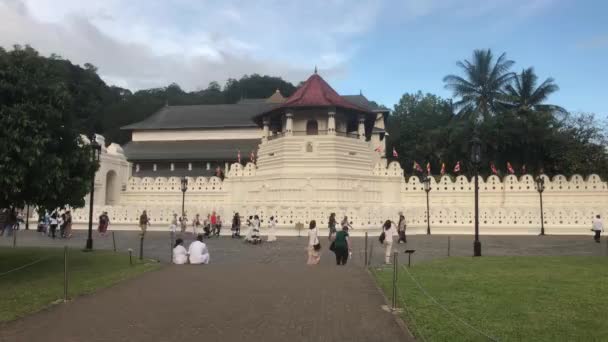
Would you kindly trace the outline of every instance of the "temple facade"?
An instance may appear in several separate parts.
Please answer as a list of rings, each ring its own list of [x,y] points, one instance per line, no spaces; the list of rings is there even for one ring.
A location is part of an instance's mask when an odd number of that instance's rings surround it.
[[[153,229],[166,230],[174,213],[181,214],[182,200],[188,217],[216,212],[228,220],[236,211],[243,216],[258,214],[264,221],[272,215],[278,218],[281,234],[296,234],[295,225],[315,219],[322,229],[326,227],[329,213],[336,213],[339,219],[347,215],[354,228],[353,234],[361,234],[366,231],[377,232],[384,219],[397,219],[398,212],[404,212],[410,234],[425,233],[430,227],[432,234],[469,234],[473,232],[474,205],[473,180],[463,176],[431,177],[428,210],[424,187],[419,177],[406,175],[397,161],[387,162],[385,154],[385,126],[388,110],[376,106],[361,95],[341,96],[315,72],[289,99],[277,93],[267,99],[242,101],[233,105],[193,106],[166,106],[144,121],[124,127],[132,132],[132,141],[122,147],[113,144],[103,150],[100,169],[96,176],[94,218],[102,211],[107,211],[115,229],[137,229],[139,213],[147,209]],[[541,226],[539,195],[532,175],[508,176],[503,179],[493,176],[479,180],[481,234],[538,234]],[[592,217],[608,214],[608,185],[595,174],[584,179],[580,175],[548,177],[541,175],[545,180],[543,223],[547,234],[588,234]],[[76,227],[88,221],[88,208],[73,211]],[[184,196],[181,189],[181,177],[186,177],[188,186]],[[214,176],[218,168],[225,177]]]

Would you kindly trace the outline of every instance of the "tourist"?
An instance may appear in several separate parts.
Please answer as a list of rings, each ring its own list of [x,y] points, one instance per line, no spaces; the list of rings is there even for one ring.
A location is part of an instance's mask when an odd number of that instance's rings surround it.
[[[63,234],[64,238],[68,239],[72,237],[72,221],[71,210],[70,212],[69,210],[65,212],[64,232]]]
[[[186,232],[187,226],[188,221],[186,213],[184,212],[182,216],[180,217],[179,221],[180,225],[180,229],[182,234]]]
[[[41,215],[39,215],[38,225],[37,228],[37,232],[41,233],[41,235],[46,235],[47,231],[48,231],[49,221],[49,216],[47,212],[46,211]]]
[[[109,225],[109,218],[107,214],[108,213],[104,211],[99,217],[99,221],[98,230],[101,236],[105,236],[106,233]]]
[[[329,238],[331,240],[333,236],[336,232],[336,226],[337,222],[335,216],[336,215],[335,213],[331,213],[329,218],[328,220]]]
[[[219,215],[217,215],[215,230],[215,236],[218,237],[220,236],[221,226],[222,228],[222,223],[221,216]]]
[[[212,232],[212,233],[215,237],[216,233],[217,225],[217,216],[215,211],[212,211],[212,213],[210,217],[210,224]]]
[[[407,243],[406,234],[406,223],[405,218],[402,212],[400,212],[399,215],[398,230],[399,238],[398,243]]]
[[[171,221],[170,227],[170,231],[173,239],[176,233],[178,225],[178,222],[177,213],[173,213],[173,217]]]
[[[274,216],[271,216],[269,220],[269,227],[267,241],[269,242],[273,242],[277,240],[276,237],[276,228],[277,222]]]
[[[247,229],[247,233],[245,239],[246,242],[250,242],[251,240],[252,232],[252,228],[253,216],[249,216],[246,222],[248,230]]]
[[[342,230],[337,232],[333,241],[334,245],[334,252],[336,256],[336,261],[337,265],[346,265],[348,259],[351,251],[351,249],[348,231],[349,229],[349,225],[343,225]]]
[[[199,233],[199,228],[201,225],[200,219],[200,215],[197,213],[195,216],[194,220],[193,218],[193,235],[198,235]]]
[[[592,230],[595,233],[594,238],[595,242],[600,243],[600,238],[601,232],[605,231],[604,230],[603,223],[599,214],[598,214],[594,220],[593,221],[592,226]]]
[[[232,222],[232,229],[231,227],[232,233],[232,238],[240,238],[240,229],[241,223],[239,214],[238,212],[234,214]]]
[[[319,240],[318,229],[316,226],[316,221],[311,219],[309,226],[307,252],[308,250],[308,256],[307,265],[317,265],[320,261],[320,250],[321,248]]]
[[[4,208],[0,208],[0,236],[3,236],[8,224],[8,218],[9,212],[8,214],[8,209]]]
[[[390,260],[392,252],[392,247],[394,239],[394,235],[397,235],[397,233],[393,223],[389,220],[386,220],[383,226],[383,230],[384,238],[383,244],[385,245],[385,264],[391,264]]]
[[[206,244],[202,242],[204,236],[199,234],[196,240],[191,243],[189,247],[188,252],[190,264],[208,264],[210,259],[209,253]]]
[[[211,226],[210,215],[208,214],[206,219],[204,220],[203,224],[204,236],[208,238],[210,237],[211,231]]]
[[[180,237],[175,241],[175,245],[173,249],[173,253],[172,262],[175,264],[179,265],[186,264],[188,261],[188,254],[184,246],[183,245],[183,241]]]
[[[146,210],[143,210],[142,214],[140,216],[139,220],[139,224],[141,232],[141,236],[143,237],[144,236],[146,232],[150,221],[147,214]]]
[[[66,212],[64,211],[59,217],[59,222],[60,238],[65,238],[65,226],[67,218],[66,216]]]
[[[56,210],[54,210],[51,215],[50,218],[50,233],[52,238],[55,239],[56,237],[56,232],[58,225],[58,214]]]
[[[352,227],[349,221],[347,216],[344,216],[343,220],[341,222],[341,226],[343,231],[344,229],[345,227],[346,229],[347,230],[352,229]]]
[[[251,235],[250,242],[254,244],[258,244],[261,243],[260,231],[260,227],[261,223],[258,215],[254,215],[251,226]]]

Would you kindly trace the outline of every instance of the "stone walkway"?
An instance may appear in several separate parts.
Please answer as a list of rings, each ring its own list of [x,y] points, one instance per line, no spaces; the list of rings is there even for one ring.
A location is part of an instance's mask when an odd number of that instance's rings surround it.
[[[278,243],[250,246],[236,240],[222,237],[208,242],[213,263],[205,266],[169,266],[98,292],[52,308],[13,322],[0,326],[0,341],[183,341],[377,341],[413,341],[398,325],[392,315],[381,308],[384,302],[373,282],[356,258],[346,267],[335,267],[333,256],[326,252],[319,267],[309,267],[304,265],[306,238],[279,238]],[[167,234],[151,234],[147,237],[145,252],[148,257],[167,258],[169,248]],[[19,246],[62,245],[67,241],[49,239],[30,232],[20,232]],[[117,240],[119,251],[130,247],[137,249],[138,237],[130,232],[122,232]],[[78,247],[84,246],[85,232],[79,232],[68,244]],[[95,240],[96,248],[111,248],[111,238]],[[9,239],[0,239],[0,245],[8,245]]]

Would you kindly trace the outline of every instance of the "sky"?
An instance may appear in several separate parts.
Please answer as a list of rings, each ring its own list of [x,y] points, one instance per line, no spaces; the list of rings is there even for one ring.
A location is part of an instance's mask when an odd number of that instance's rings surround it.
[[[608,87],[604,84],[608,73],[608,0],[386,0],[368,1],[346,0],[169,0],[0,0],[0,46],[9,49],[13,44],[30,45],[45,55],[56,54],[77,64],[92,63],[106,83],[134,90],[166,86],[173,82],[188,90],[205,89],[211,80],[223,84],[227,79],[255,73],[279,76],[295,84],[307,78],[317,65],[320,74],[341,94],[356,94],[361,92],[367,97],[391,108],[404,93],[420,91],[451,97],[442,80],[445,75],[460,73],[455,62],[470,58],[474,49],[491,48],[497,56],[504,52],[516,62],[513,72],[533,66],[540,79],[553,77],[561,89],[548,100],[574,112],[590,112],[608,118]]]

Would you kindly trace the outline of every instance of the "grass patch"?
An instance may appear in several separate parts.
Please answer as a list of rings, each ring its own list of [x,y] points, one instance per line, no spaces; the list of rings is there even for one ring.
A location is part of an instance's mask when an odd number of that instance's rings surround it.
[[[0,322],[9,321],[40,310],[63,298],[64,270],[64,249],[52,248],[0,248]],[[73,298],[80,295],[90,293],[147,271],[159,268],[159,263],[140,263],[134,257],[134,265],[130,266],[128,255],[106,251],[97,251],[86,253],[76,249],[70,249],[68,253],[69,276],[68,283],[68,297]],[[32,264],[21,269],[6,274],[4,273],[31,263]]]
[[[422,341],[488,341],[487,337],[474,330],[476,329],[500,341],[605,341],[608,337],[608,259],[603,257],[453,257],[419,264],[409,269],[401,268],[398,277],[398,301],[401,307],[407,307],[402,316],[416,337]],[[392,293],[392,268],[379,268],[371,271],[390,300]],[[418,288],[417,281],[424,290]],[[463,321],[474,328],[468,327]]]

